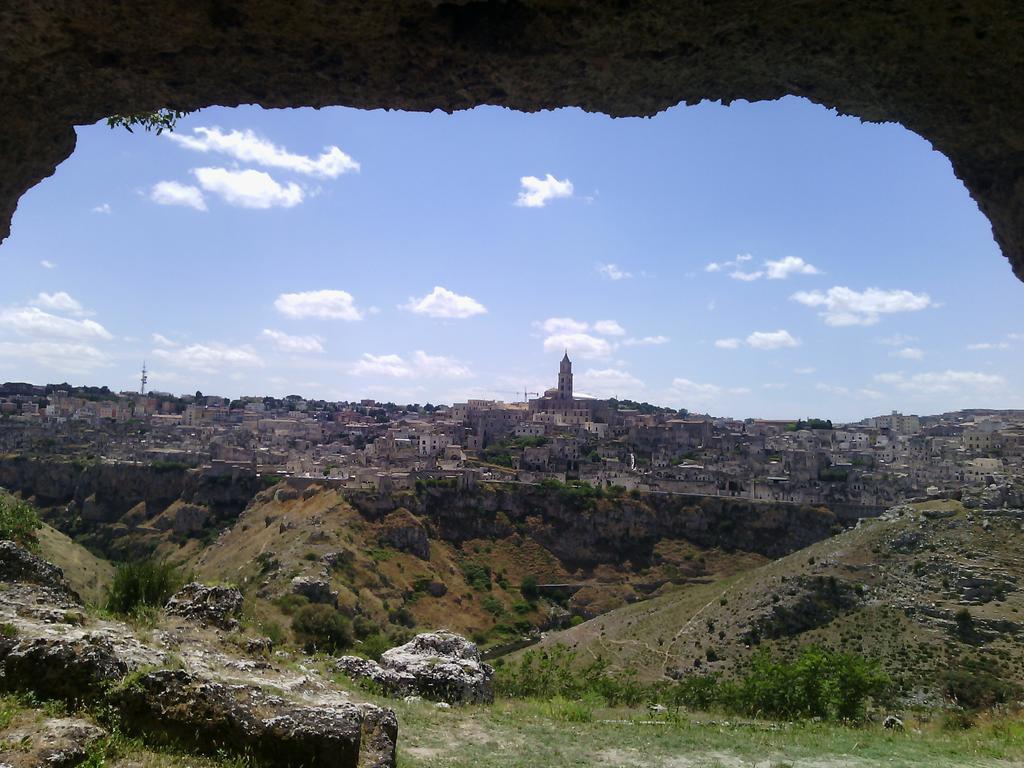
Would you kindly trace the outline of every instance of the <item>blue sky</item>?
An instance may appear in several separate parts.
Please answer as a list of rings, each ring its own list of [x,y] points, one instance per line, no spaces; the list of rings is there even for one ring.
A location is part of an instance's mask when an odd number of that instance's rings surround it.
[[[552,387],[563,347],[569,346],[579,390],[737,416],[858,418],[894,409],[925,414],[961,407],[1024,407],[1024,318],[1020,308],[1024,291],[992,239],[990,228],[945,158],[901,126],[863,124],[797,98],[773,102],[674,108],[652,119],[614,119],[570,109],[529,115],[491,107],[450,115],[333,109],[316,110],[206,109],[181,121],[172,137],[110,129],[103,124],[80,127],[77,152],[22,199],[0,257],[0,380],[63,381],[135,388],[143,359],[149,364],[151,388],[168,391],[448,402],[474,397],[516,398],[515,392]]]

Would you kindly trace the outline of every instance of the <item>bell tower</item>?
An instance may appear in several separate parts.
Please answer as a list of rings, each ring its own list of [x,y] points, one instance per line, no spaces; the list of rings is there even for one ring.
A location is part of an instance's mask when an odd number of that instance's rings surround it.
[[[573,383],[572,364],[569,358],[566,350],[560,364],[558,380],[558,398],[561,400],[573,400]]]

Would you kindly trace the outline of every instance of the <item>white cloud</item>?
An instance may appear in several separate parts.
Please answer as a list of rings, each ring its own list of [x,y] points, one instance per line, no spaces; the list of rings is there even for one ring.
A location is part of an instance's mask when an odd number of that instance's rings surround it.
[[[816,390],[837,396],[844,397],[848,397],[851,391],[846,387],[819,382],[815,386]]]
[[[625,329],[614,320],[601,320],[594,323],[593,330],[599,334],[609,336],[621,336],[626,334]]]
[[[436,318],[453,319],[464,319],[487,312],[486,308],[480,303],[471,297],[457,294],[441,286],[435,286],[432,292],[420,298],[411,297],[406,305],[400,307],[414,313]]]
[[[204,190],[218,195],[229,205],[252,209],[267,209],[273,207],[289,208],[300,204],[304,198],[304,191],[296,182],[290,182],[286,185],[279,184],[267,172],[252,170],[233,170],[215,167],[194,168],[193,173]]]
[[[109,356],[92,345],[80,343],[69,343],[36,340],[29,342],[0,342],[0,359],[8,359],[27,360],[43,366],[63,372],[79,372],[86,373],[110,364]]]
[[[597,271],[609,279],[615,281],[632,278],[632,274],[619,268],[616,264],[611,263],[597,265]]]
[[[151,336],[153,342],[161,346],[170,347],[174,347],[178,346],[178,343],[159,333],[153,333]]]
[[[879,343],[884,345],[902,347],[916,340],[915,337],[904,334],[896,334],[878,339]]]
[[[793,372],[798,375],[807,375],[815,373],[816,369],[813,367],[803,367],[799,368],[795,368]]]
[[[723,339],[719,339],[714,342],[714,346],[720,349],[738,349],[743,340],[736,338],[725,338]]]
[[[355,306],[353,296],[344,290],[335,290],[325,289],[321,290],[292,293],[285,293],[278,296],[274,303],[275,308],[285,316],[296,319],[313,317],[323,319],[337,319],[349,321],[357,321],[363,319],[363,313]]]
[[[216,342],[206,344],[198,343],[172,349],[160,348],[153,350],[152,354],[172,366],[186,368],[208,372],[213,372],[225,367],[262,367],[264,362],[249,345],[231,346]]]
[[[0,329],[5,329],[26,336],[49,338],[86,339],[111,340],[112,336],[103,326],[93,320],[85,319],[77,320],[59,316],[43,311],[37,307],[12,307],[0,310]]]
[[[644,383],[626,371],[614,368],[589,369],[575,376],[575,385],[578,390],[597,398],[622,397],[632,398],[644,389]]]
[[[579,333],[589,330],[589,324],[585,322],[576,320],[571,318],[553,317],[543,321],[540,326],[544,332],[549,334],[560,333]]]
[[[362,357],[352,368],[352,374],[357,376],[372,375],[377,375],[401,378],[407,378],[414,375],[412,368],[403,358],[396,354],[375,355],[365,352]]]
[[[30,302],[33,306],[48,310],[76,315],[84,315],[88,314],[80,303],[66,292],[60,291],[52,294],[40,292],[35,299]]]
[[[149,197],[152,201],[161,205],[183,206],[192,208],[201,211],[207,211],[207,206],[203,194],[197,186],[186,185],[176,181],[161,181],[152,186]]]
[[[770,350],[781,348],[790,348],[800,346],[800,341],[791,335],[788,331],[780,329],[772,332],[756,331],[750,334],[746,339],[747,345],[755,349]]]
[[[624,346],[654,346],[669,343],[670,338],[663,335],[656,335],[643,337],[627,338],[622,342]]]
[[[321,178],[333,179],[345,173],[360,171],[360,164],[336,146],[329,146],[316,158],[293,153],[258,136],[252,130],[223,132],[217,127],[196,127],[191,136],[176,132],[170,132],[165,135],[179,146],[204,153],[217,152],[225,154],[241,162],[288,170],[300,174]]]
[[[819,270],[799,257],[793,256],[787,256],[778,260],[765,260],[763,269],[757,270],[747,270],[742,267],[753,259],[752,254],[739,254],[733,260],[724,262],[710,262],[704,267],[704,271],[713,273],[731,269],[729,276],[734,279],[747,282],[755,281],[765,277],[769,279],[786,279],[792,275],[799,274],[811,275],[820,274]]]
[[[418,349],[414,354],[413,363],[419,375],[435,378],[468,378],[473,376],[472,370],[451,357],[430,355]]]
[[[96,206],[91,209],[91,212],[95,213],[104,214],[108,214],[112,213],[112,209],[109,203],[103,203]]]
[[[279,351],[291,353],[322,353],[324,349],[321,339],[317,336],[300,336],[290,335],[277,330],[264,329],[261,336],[272,342]]]
[[[56,269],[57,265],[53,262],[49,260],[43,259],[38,263],[44,268],[50,270]]]
[[[728,388],[713,384],[695,382],[685,378],[675,378],[672,383],[670,396],[687,403],[705,406],[721,399],[723,395],[748,395],[751,389],[744,387]]]
[[[922,349],[911,347],[904,347],[904,348],[891,352],[889,356],[911,360],[923,360],[924,356],[924,353]]]
[[[797,292],[790,298],[809,307],[822,308],[821,315],[828,325],[837,326],[864,325],[872,325],[878,322],[882,314],[918,311],[935,305],[927,294],[918,294],[905,290],[884,290],[871,287],[860,293],[844,286],[835,286],[824,293],[820,291]]]
[[[857,394],[861,397],[866,399],[877,400],[883,399],[884,395],[876,390],[865,388],[857,390]]]
[[[613,350],[613,346],[605,339],[585,333],[557,333],[544,338],[543,346],[544,352],[561,352],[566,349],[571,356],[576,356],[587,359],[609,357]]]
[[[794,274],[813,275],[819,274],[819,270],[799,257],[793,256],[787,256],[779,260],[766,260],[765,265],[768,279],[785,279]]]
[[[980,343],[968,344],[966,347],[967,350],[975,351],[994,350],[1003,350],[1008,349],[1012,346],[1007,342],[984,342]]]
[[[407,360],[396,354],[374,355],[366,352],[354,365],[350,373],[357,376],[384,376],[394,378],[453,378],[457,379],[473,377],[473,372],[467,367],[452,357],[430,355],[418,349],[414,354],[412,360]]]
[[[744,272],[740,270],[733,270],[729,276],[734,279],[746,282],[756,281],[764,275],[763,271]]]
[[[572,182],[567,179],[563,181],[557,179],[549,173],[542,179],[532,176],[525,176],[520,179],[522,188],[515,203],[519,207],[544,207],[548,201],[554,199],[571,197],[574,190]]]
[[[969,390],[977,392],[982,391],[996,391],[1005,388],[1007,383],[1005,378],[999,375],[972,371],[947,370],[943,372],[918,373],[908,377],[901,372],[877,374],[874,378],[880,383],[890,384],[902,390],[922,394],[953,393]]]

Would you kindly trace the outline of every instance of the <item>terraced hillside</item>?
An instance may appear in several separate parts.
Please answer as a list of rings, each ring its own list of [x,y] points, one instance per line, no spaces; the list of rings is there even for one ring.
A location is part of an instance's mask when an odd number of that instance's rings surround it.
[[[569,630],[548,634],[542,645],[561,643],[576,649],[584,659],[600,655],[651,680],[710,673],[733,674],[762,646],[787,657],[799,646],[815,643],[880,659],[909,702],[934,703],[947,697],[995,699],[1014,695],[1014,687],[1024,682],[1024,594],[1018,588],[1024,578],[1024,510],[967,510],[954,500],[899,507],[884,516],[765,565],[703,585],[674,587],[646,602],[621,608]]]

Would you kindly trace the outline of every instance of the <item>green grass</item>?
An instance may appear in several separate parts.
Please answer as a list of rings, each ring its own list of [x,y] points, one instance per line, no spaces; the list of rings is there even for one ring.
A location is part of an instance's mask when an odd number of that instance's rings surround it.
[[[968,731],[944,732],[930,723],[918,732],[892,733],[877,725],[858,729],[819,723],[779,726],[764,722],[700,718],[688,715],[651,717],[646,711],[633,709],[592,709],[587,715],[581,703],[502,700],[490,707],[475,707],[438,711],[428,702],[391,702],[399,717],[399,767],[404,768],[554,768],[595,765],[682,768],[770,765],[774,766],[858,768],[885,764],[888,768],[1014,766],[1024,761],[1024,724],[1007,719],[986,723]]]

